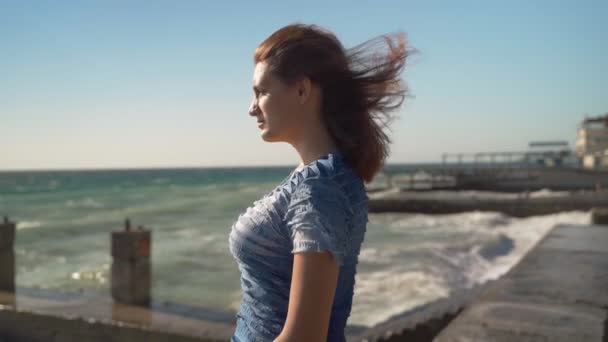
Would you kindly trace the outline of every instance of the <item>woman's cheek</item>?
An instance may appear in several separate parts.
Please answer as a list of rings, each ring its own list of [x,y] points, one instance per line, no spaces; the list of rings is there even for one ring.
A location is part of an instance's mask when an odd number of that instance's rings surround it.
[[[259,106],[261,110],[262,108],[263,113],[267,113],[266,112],[268,106],[267,105],[266,97],[264,96],[259,99]]]

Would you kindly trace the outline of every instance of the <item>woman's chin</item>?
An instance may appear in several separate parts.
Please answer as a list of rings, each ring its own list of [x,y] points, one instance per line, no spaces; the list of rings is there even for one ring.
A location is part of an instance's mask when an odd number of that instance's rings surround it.
[[[271,134],[272,133],[265,129],[260,133],[262,139],[267,142],[277,142],[281,141],[281,140]]]
[[[272,136],[268,130],[264,129],[263,129],[260,134],[261,138],[265,141],[269,142],[273,141]]]

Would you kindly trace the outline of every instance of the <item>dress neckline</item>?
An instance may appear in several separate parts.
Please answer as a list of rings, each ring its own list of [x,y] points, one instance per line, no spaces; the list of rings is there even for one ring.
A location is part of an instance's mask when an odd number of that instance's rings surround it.
[[[297,168],[293,170],[287,178],[287,179],[291,179],[295,174],[300,173],[309,167],[321,160],[329,159],[331,156],[336,157],[342,157],[342,155],[340,151],[334,150],[336,151],[331,151],[323,154],[316,159],[305,165],[300,169],[298,170]]]
[[[306,170],[311,168],[315,168],[315,165],[321,161],[326,160],[332,159],[334,160],[338,159],[343,160],[343,154],[339,151],[332,151],[323,154],[313,161],[305,165],[299,170],[295,169],[277,185],[273,191],[266,196],[270,195],[274,192],[289,186],[295,186],[294,179],[296,179],[297,184],[297,175],[302,173]]]

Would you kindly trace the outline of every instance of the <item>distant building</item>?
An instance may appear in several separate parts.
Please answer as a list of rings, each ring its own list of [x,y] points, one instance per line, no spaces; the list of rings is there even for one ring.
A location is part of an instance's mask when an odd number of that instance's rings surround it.
[[[593,169],[600,168],[608,168],[608,112],[602,116],[587,118],[583,121],[577,132],[576,149],[576,153],[585,168],[589,168]]]

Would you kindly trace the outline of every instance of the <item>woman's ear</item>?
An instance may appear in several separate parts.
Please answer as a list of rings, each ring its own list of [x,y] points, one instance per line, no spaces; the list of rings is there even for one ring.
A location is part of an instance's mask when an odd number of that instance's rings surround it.
[[[304,76],[296,83],[298,98],[298,103],[303,104],[308,101],[311,95],[312,89],[312,83],[310,79],[308,77]]]

